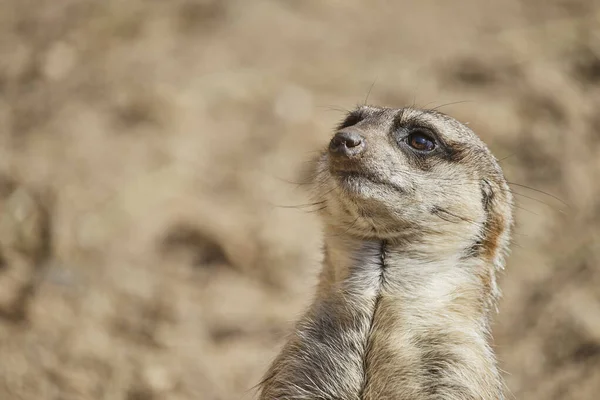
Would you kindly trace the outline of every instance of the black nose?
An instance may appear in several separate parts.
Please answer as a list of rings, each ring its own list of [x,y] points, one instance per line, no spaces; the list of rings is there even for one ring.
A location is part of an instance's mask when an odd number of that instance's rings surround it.
[[[365,141],[363,137],[355,131],[339,131],[332,139],[329,145],[329,153],[337,155],[342,155],[348,157],[356,156],[364,150],[365,146]]]

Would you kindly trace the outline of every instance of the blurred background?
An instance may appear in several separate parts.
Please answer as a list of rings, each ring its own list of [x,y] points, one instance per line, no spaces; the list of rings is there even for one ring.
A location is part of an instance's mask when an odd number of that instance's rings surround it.
[[[102,0],[1,0],[0,9],[0,399],[124,399],[252,399],[256,384],[311,296],[320,258],[320,225],[310,207],[293,207],[309,201],[300,173],[305,162],[325,145],[345,111],[366,100],[376,105],[436,107],[471,125],[500,159],[518,204],[513,251],[501,280],[504,296],[494,328],[495,346],[510,389],[516,399],[597,399],[600,388],[600,8],[599,0],[410,1],[308,0]]]

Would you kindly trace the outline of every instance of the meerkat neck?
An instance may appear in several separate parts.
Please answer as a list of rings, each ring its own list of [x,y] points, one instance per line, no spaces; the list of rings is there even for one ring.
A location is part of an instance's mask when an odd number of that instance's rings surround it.
[[[485,300],[490,284],[483,271],[489,270],[480,259],[465,260],[458,257],[429,255],[424,252],[407,251],[405,245],[383,240],[360,240],[341,235],[330,235],[326,241],[325,256],[318,289],[314,300],[274,363],[262,384],[261,399],[303,399],[307,398],[372,400],[379,399],[419,400],[448,399],[498,400],[503,398],[500,379],[493,353],[489,345],[488,323],[489,303]]]

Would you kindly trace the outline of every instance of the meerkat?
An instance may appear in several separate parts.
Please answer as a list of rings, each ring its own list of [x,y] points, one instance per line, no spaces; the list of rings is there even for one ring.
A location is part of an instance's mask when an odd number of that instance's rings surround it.
[[[260,399],[427,400],[504,400],[503,383],[491,345],[490,322],[499,294],[495,273],[503,267],[513,222],[511,192],[496,159],[472,130],[456,120],[437,111],[408,108],[397,109],[362,106],[349,113],[338,127],[327,148],[316,161],[312,181],[324,226],[324,259],[315,297],[260,384]]]

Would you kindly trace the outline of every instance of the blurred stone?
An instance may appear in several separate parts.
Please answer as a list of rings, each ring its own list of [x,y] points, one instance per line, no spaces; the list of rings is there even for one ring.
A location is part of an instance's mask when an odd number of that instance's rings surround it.
[[[229,265],[230,263],[226,256],[222,247],[210,234],[204,232],[200,229],[192,226],[182,224],[172,227],[167,233],[161,243],[161,251],[175,256],[178,261],[183,263],[201,267],[217,265]]]
[[[57,42],[48,50],[42,67],[42,71],[45,77],[51,80],[59,80],[64,78],[71,72],[77,61],[77,55],[74,48],[63,42]]]
[[[13,37],[14,38],[4,38],[11,43],[10,54],[3,54],[4,52],[2,48],[0,48],[0,71],[5,74],[9,79],[17,79],[27,70],[32,59],[32,49],[18,39]]]
[[[174,388],[175,383],[172,377],[166,369],[160,365],[156,364],[152,364],[144,367],[142,374],[142,378],[145,384],[155,392],[164,393]]]
[[[12,193],[6,200],[0,216],[0,245],[27,254],[32,254],[38,252],[43,245],[41,234],[43,221],[44,217],[43,212],[31,194],[25,189],[19,188]]]
[[[13,320],[21,320],[26,318],[28,303],[33,293],[38,280],[38,271],[46,262],[49,256],[50,247],[49,216],[47,211],[38,199],[29,191],[19,186],[4,199],[0,198],[0,252],[4,266],[0,274],[0,316]]]

